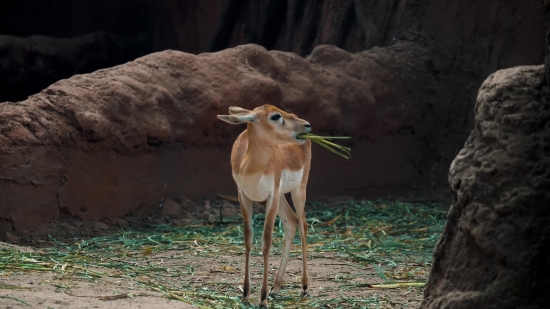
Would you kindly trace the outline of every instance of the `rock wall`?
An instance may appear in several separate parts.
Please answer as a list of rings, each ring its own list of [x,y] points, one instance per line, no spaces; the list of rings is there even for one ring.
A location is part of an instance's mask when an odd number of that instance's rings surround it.
[[[433,265],[425,292],[425,300],[420,308],[492,308],[507,309],[547,308],[550,298],[546,288],[550,283],[550,279],[546,274],[550,273],[550,186],[550,90],[546,84],[544,65],[513,68],[496,72],[486,80],[480,90],[475,110],[476,114],[475,127],[465,145],[451,165],[449,180],[454,197],[444,232],[435,249]]]
[[[420,71],[429,70],[436,83],[425,82],[424,100],[430,108],[424,111],[423,121],[432,124],[433,128],[419,147],[425,149],[423,166],[430,166],[422,172],[428,175],[433,197],[443,197],[448,195],[446,179],[450,163],[463,144],[473,126],[473,108],[479,86],[488,75],[499,69],[520,65],[535,65],[543,62],[545,14],[539,1],[501,0],[488,2],[397,0],[385,1],[363,0],[217,0],[191,1],[165,0],[154,1],[138,0],[93,1],[67,0],[39,3],[23,0],[9,6],[0,4],[0,33],[24,37],[35,34],[57,37],[77,37],[96,31],[104,31],[114,38],[115,45],[110,54],[101,52],[101,43],[88,51],[109,57],[93,66],[86,66],[78,62],[67,61],[42,68],[35,65],[35,59],[45,57],[35,51],[23,61],[11,60],[11,66],[0,66],[0,100],[19,101],[38,91],[53,81],[131,60],[151,52],[172,49],[196,54],[217,51],[252,42],[270,49],[294,52],[302,56],[308,56],[317,45],[333,45],[350,52],[357,52],[374,47],[386,48],[402,42],[414,43],[427,50],[428,56]],[[54,59],[65,58],[63,50],[57,50]]]
[[[115,40],[97,53],[117,55],[119,64],[149,51],[169,48],[195,53],[216,51],[246,43],[258,43],[269,49],[279,49],[296,53],[267,52],[255,45],[195,56],[171,51],[152,55],[118,67],[60,81],[38,94],[18,103],[0,103],[1,178],[0,195],[0,215],[9,227],[48,221],[63,211],[88,219],[128,213],[139,203],[160,203],[162,198],[182,192],[196,198],[229,190],[233,185],[229,178],[218,178],[219,185],[208,181],[222,165],[212,167],[207,160],[198,161],[202,166],[195,169],[185,169],[199,156],[220,162],[237,131],[226,131],[211,122],[212,116],[228,104],[274,103],[309,118],[320,132],[354,135],[354,156],[347,166],[321,150],[314,158],[319,164],[310,184],[312,197],[321,193],[376,197],[392,195],[440,198],[448,196],[447,174],[450,163],[464,143],[473,125],[473,108],[478,88],[489,74],[501,68],[542,63],[546,20],[541,3],[519,1],[465,2],[461,1],[283,0],[132,1],[122,0],[108,2],[67,0],[32,5],[26,0],[11,8],[0,10],[0,30],[18,37],[36,33],[51,36],[72,37],[103,29]],[[27,76],[46,54],[33,46],[28,58],[0,66],[1,94],[29,85],[29,81],[10,73],[2,75],[2,68],[15,68],[18,76]],[[247,67],[262,75],[261,82],[235,81],[233,71],[240,72]],[[88,52],[98,52],[88,49],[69,53],[77,66],[82,66]],[[65,70],[61,78],[95,69],[90,66],[85,70]],[[43,45],[60,49],[56,39],[47,39]],[[40,209],[21,210],[19,205],[39,205]],[[138,168],[140,181],[132,181],[130,177]],[[12,39],[27,46],[31,39]],[[240,91],[230,92],[223,85],[232,85]],[[46,71],[49,78],[61,71]],[[174,170],[185,170],[182,175],[172,175]]]
[[[444,131],[432,135],[423,147],[431,148],[433,155],[426,160],[433,162],[433,187],[445,185],[449,164],[462,146],[473,126],[473,108],[479,87],[487,76],[499,69],[522,65],[534,65],[542,63],[543,57],[546,17],[540,2],[511,1],[503,0],[487,2],[442,1],[313,0],[262,0],[258,1],[244,0],[201,1],[195,4],[173,0],[157,1],[157,9],[162,19],[153,19],[155,30],[155,49],[168,48],[192,52],[215,51],[245,43],[257,43],[269,49],[291,51],[306,57],[316,46],[325,44],[333,45],[351,52],[356,52],[375,47],[387,47],[401,41],[413,42],[429,49],[431,55],[425,64],[438,81],[424,99],[432,106],[425,116],[426,120],[445,127]]]
[[[473,109],[478,90],[485,78],[496,70],[521,65],[534,65],[542,63],[546,28],[546,15],[539,1],[504,0],[490,1],[390,0],[386,1],[362,0],[227,0],[193,1],[162,0],[156,2],[151,20],[155,30],[154,43],[156,51],[168,48],[194,53],[216,51],[246,43],[260,44],[268,49],[291,51],[303,56],[309,55],[316,46],[327,44],[336,46],[350,52],[356,52],[375,47],[388,47],[398,42],[413,42],[429,50],[429,56],[421,70],[429,69],[437,83],[426,82],[424,102],[430,107],[424,112],[423,121],[433,124],[433,129],[421,146],[425,150],[423,166],[431,166],[422,172],[428,174],[433,197],[444,197],[448,195],[447,176],[450,163],[463,145],[473,127]]]
[[[226,113],[229,106],[234,105],[250,108],[267,103],[290,110],[310,121],[316,133],[353,135],[353,158],[348,162],[320,148],[314,149],[313,164],[308,191],[311,198],[327,195],[346,195],[379,197],[393,195],[425,196],[430,189],[423,164],[424,150],[420,144],[432,128],[430,123],[422,123],[422,116],[429,107],[422,101],[426,81],[430,79],[429,71],[420,71],[427,51],[412,44],[397,44],[388,49],[378,49],[352,54],[331,46],[320,46],[306,59],[291,53],[268,51],[258,45],[246,45],[216,53],[195,55],[174,51],[155,53],[120,66],[62,80],[22,102],[0,104],[0,214],[17,229],[52,221],[62,211],[86,220],[122,216],[132,212],[141,204],[159,204],[165,199],[184,195],[197,201],[220,193],[235,194],[235,186],[230,174],[229,155],[234,138],[245,128],[226,124],[217,120],[216,115]]]

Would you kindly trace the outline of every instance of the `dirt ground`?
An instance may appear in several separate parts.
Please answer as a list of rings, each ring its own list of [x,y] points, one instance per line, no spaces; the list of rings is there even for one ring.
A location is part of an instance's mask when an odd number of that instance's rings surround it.
[[[185,293],[202,293],[207,298],[217,295],[224,295],[233,299],[241,299],[242,303],[247,304],[246,300],[240,298],[242,294],[244,255],[240,244],[217,248],[215,244],[190,243],[191,247],[180,246],[178,250],[162,250],[130,257],[122,255],[105,258],[106,262],[118,259],[141,270],[148,267],[168,270],[168,274],[155,270],[143,272],[138,276],[131,276],[114,268],[100,268],[96,262],[86,270],[101,272],[105,275],[92,278],[64,270],[62,264],[54,271],[29,271],[15,267],[2,268],[2,263],[6,263],[6,252],[33,252],[38,254],[55,245],[52,241],[19,236],[9,243],[0,242],[0,251],[4,250],[3,262],[0,261],[0,309],[15,308],[42,308],[46,309],[77,308],[200,308],[167,296],[165,292],[154,287],[163,286]],[[408,257],[399,261],[397,256],[388,256],[388,260],[381,260],[384,265],[358,260],[343,252],[315,251],[317,244],[308,242],[308,264],[311,281],[310,296],[303,300],[299,300],[301,273],[301,253],[299,242],[294,242],[285,277],[284,288],[275,299],[268,300],[271,308],[417,308],[422,300],[423,287],[372,288],[371,285],[383,284],[391,281],[426,282],[430,265],[428,261],[421,262],[403,251],[397,254]],[[74,237],[63,236],[61,240],[67,244],[80,242],[93,236],[115,234],[118,230],[112,225],[99,222],[85,222],[76,227],[74,222],[58,222],[57,236],[61,237],[60,230],[72,231],[76,229],[84,236]],[[260,250],[262,246],[256,241],[252,257],[252,293],[248,308],[254,308],[258,303],[263,261]],[[271,251],[269,281],[271,286],[280,261],[280,240],[278,236]],[[229,216],[238,212],[238,205],[226,204],[223,211]],[[220,308],[245,308],[241,305],[216,306]],[[211,303],[199,303],[202,308],[213,308]],[[159,222],[161,216],[154,216],[146,219]],[[241,225],[236,222],[226,228],[237,228]],[[261,206],[255,205],[256,211],[261,212]],[[143,230],[144,237],[150,234]],[[115,247],[107,242],[103,245]],[[133,225],[127,220],[128,227]],[[321,232],[315,230],[309,234]]]
[[[180,301],[166,299],[163,294],[149,291],[140,286],[139,282],[150,282],[155,280],[146,276],[132,280],[108,277],[93,281],[88,280],[72,275],[64,275],[52,272],[11,272],[0,275],[0,308],[100,308],[199,308]],[[380,277],[372,267],[366,267],[341,259],[335,254],[310,254],[309,259],[309,267],[311,279],[311,300],[318,300],[340,298],[372,299],[372,308],[417,308],[422,298],[422,288],[378,289],[367,288],[368,284],[382,283]],[[167,252],[149,257],[144,263],[190,269],[192,272],[186,276],[175,277],[168,280],[175,285],[194,285],[206,290],[214,288],[222,290],[231,296],[241,296],[244,256],[221,255],[214,258],[196,258],[180,252]],[[299,285],[301,276],[301,260],[295,253],[287,268],[285,279],[285,288],[280,292],[280,297],[297,297],[300,291]],[[252,261],[253,285],[251,304],[255,304],[259,295],[262,261],[261,256],[255,256]],[[280,257],[276,255],[271,262],[270,281],[272,285]],[[416,272],[415,279],[424,281],[427,277],[427,272]],[[396,272],[406,270],[395,268]],[[20,248],[27,251],[33,248]]]

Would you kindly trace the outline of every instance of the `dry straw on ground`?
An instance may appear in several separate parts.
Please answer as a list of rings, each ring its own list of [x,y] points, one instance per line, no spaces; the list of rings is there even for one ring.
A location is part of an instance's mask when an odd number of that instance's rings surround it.
[[[152,226],[146,229],[123,230],[112,235],[88,239],[58,240],[50,238],[46,246],[29,252],[8,245],[0,249],[0,276],[8,278],[23,274],[53,272],[61,278],[56,288],[76,296],[72,289],[75,278],[89,282],[108,282],[116,280],[117,284],[126,284],[132,288],[118,294],[101,296],[103,301],[124,301],[120,299],[152,295],[182,301],[203,308],[253,308],[255,304],[250,304],[240,297],[239,287],[242,283],[242,257],[244,250],[242,217],[226,217],[223,223],[198,221],[185,227],[169,225]],[[370,201],[343,200],[327,203],[309,201],[308,220],[309,227],[308,244],[308,257],[311,264],[313,294],[302,301],[298,297],[300,268],[291,266],[300,259],[299,236],[295,239],[284,289],[277,298],[271,301],[271,308],[404,308],[418,304],[431,262],[431,255],[437,239],[443,228],[445,212],[439,205],[432,203],[404,203],[392,201]],[[23,304],[27,301],[8,292],[35,288],[11,283],[0,286],[0,298]],[[254,215],[255,245],[253,252],[253,266],[260,276],[261,269],[254,265],[254,259],[261,259],[258,245],[263,227],[264,214]],[[284,233],[281,222],[277,220],[272,255],[279,257]],[[253,296],[258,293],[259,279],[253,278]]]

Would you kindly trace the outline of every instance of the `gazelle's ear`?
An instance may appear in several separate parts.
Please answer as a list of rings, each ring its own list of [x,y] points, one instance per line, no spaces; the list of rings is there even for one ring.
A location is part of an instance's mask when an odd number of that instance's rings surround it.
[[[235,106],[230,106],[229,109],[229,114],[231,115],[244,114],[251,113],[252,111],[239,107]]]
[[[253,113],[245,113],[247,114],[229,115],[217,115],[217,118],[221,120],[234,125],[239,124],[256,121],[257,117],[257,115]]]

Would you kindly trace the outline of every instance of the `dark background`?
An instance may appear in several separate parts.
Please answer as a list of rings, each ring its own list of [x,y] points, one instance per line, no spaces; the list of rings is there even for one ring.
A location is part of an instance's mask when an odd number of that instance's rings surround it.
[[[256,43],[270,49],[296,52],[302,56],[308,55],[316,45],[331,44],[352,52],[356,52],[378,46],[390,46],[399,40],[420,41],[435,48],[433,71],[444,79],[457,73],[469,81],[459,80],[460,85],[475,84],[471,89],[476,91],[484,77],[498,69],[517,65],[542,63],[545,17],[539,1],[502,0],[479,3],[459,1],[349,0],[161,0],[61,0],[43,1],[21,0],[17,1],[2,1],[0,7],[0,101],[17,101],[39,91],[57,80],[126,62],[155,51],[174,49],[192,53],[212,52],[246,43]],[[468,109],[474,96],[472,91],[462,102]]]

